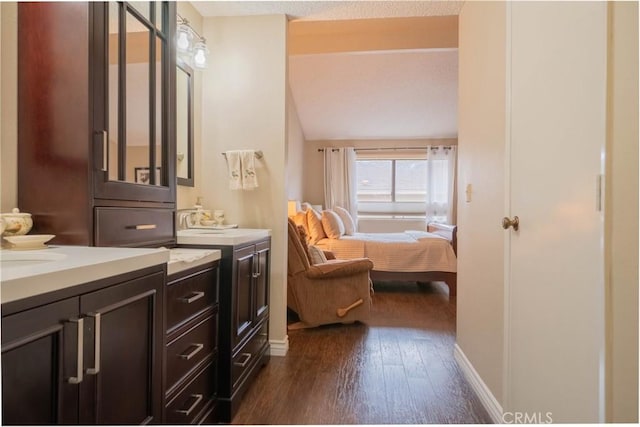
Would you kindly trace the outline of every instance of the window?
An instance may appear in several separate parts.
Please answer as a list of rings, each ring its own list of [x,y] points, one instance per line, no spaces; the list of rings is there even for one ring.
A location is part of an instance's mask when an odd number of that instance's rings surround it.
[[[426,193],[426,160],[400,160],[391,159],[387,160],[357,160],[357,186],[358,202],[424,202]]]
[[[450,193],[452,188],[453,170],[448,157],[434,155],[427,161],[426,150],[407,152],[384,152],[364,150],[357,155],[356,166],[358,216],[367,218],[424,218],[428,216],[430,221],[446,222],[450,207]]]
[[[357,177],[357,190],[358,212],[359,216],[424,217],[426,208],[427,174],[427,159],[362,159],[356,161]]]

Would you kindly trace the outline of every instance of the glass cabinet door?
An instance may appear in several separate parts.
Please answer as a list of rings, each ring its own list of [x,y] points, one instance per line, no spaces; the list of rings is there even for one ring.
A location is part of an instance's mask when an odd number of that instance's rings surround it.
[[[96,157],[100,159],[96,184],[96,197],[117,199],[167,202],[175,199],[175,163],[174,159],[175,143],[174,121],[168,119],[174,111],[175,97],[170,95],[175,88],[175,59],[172,34],[175,30],[175,2],[106,2],[94,4],[95,12],[94,44],[96,52],[103,51],[104,55],[96,54],[97,59],[94,63],[96,113],[94,118],[97,142],[101,149],[96,150]]]

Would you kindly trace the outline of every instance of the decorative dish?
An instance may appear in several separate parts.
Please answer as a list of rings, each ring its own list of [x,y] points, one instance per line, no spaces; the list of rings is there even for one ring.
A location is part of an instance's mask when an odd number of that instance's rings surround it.
[[[9,249],[14,250],[26,250],[43,249],[49,247],[45,244],[56,236],[54,235],[21,235],[17,236],[4,236],[4,239],[10,243]]]

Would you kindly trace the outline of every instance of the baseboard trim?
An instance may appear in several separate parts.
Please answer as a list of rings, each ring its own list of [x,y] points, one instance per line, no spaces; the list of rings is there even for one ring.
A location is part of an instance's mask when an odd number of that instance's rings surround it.
[[[270,355],[275,356],[284,357],[287,353],[289,348],[289,344],[288,335],[286,335],[284,340],[269,340],[270,346]]]
[[[454,357],[463,372],[465,377],[475,392],[494,423],[499,424],[504,422],[502,418],[503,412],[503,408],[489,389],[466,356],[456,342],[454,349]]]

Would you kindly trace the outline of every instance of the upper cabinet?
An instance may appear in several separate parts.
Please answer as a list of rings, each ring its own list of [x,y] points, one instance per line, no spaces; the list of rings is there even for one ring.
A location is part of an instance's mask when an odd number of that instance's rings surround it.
[[[175,2],[36,2],[18,4],[18,196],[20,209],[34,214],[34,232],[56,234],[55,242],[68,244],[141,246],[170,243],[175,240],[174,221],[176,175],[175,120],[176,66],[174,40],[176,23]]]

